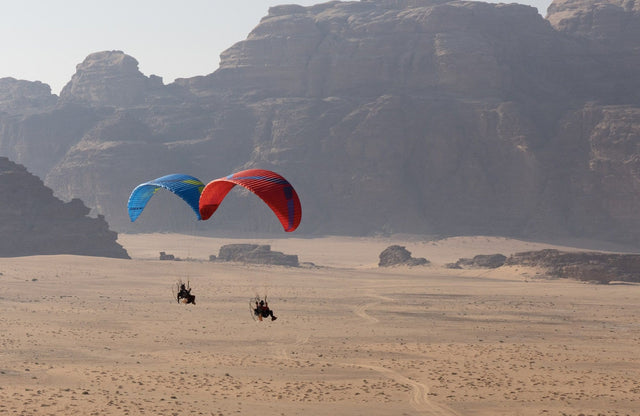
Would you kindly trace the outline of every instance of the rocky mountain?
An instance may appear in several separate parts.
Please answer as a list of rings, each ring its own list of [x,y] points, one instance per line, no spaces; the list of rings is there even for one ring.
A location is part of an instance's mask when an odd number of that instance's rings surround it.
[[[53,196],[52,190],[46,187],[40,179],[28,172],[25,167],[14,163],[4,157],[0,157],[0,228],[0,257],[11,257],[29,255],[71,254],[120,258],[129,258],[127,252],[116,242],[117,234],[110,230],[103,216],[92,218],[88,216],[90,210],[78,198],[66,203]]]
[[[170,173],[188,173],[206,181],[253,166],[278,171],[294,185],[303,203],[303,221],[296,233],[358,235],[409,233],[438,235],[487,234],[540,239],[576,238],[612,241],[634,246],[640,245],[640,34],[640,6],[629,0],[555,0],[544,18],[528,5],[439,0],[366,0],[342,2],[334,1],[309,7],[291,5],[272,7],[247,38],[226,49],[216,72],[164,85],[158,76],[141,74],[135,59],[119,51],[98,52],[87,57],[58,98],[42,83],[0,79],[0,153],[28,167],[63,199],[80,198],[96,213],[103,214],[115,230],[130,232],[175,229],[238,233],[281,233],[278,222],[259,199],[234,190],[212,220],[194,225],[189,209],[172,197],[158,194],[135,224],[128,221],[125,208],[128,195],[137,184]]]

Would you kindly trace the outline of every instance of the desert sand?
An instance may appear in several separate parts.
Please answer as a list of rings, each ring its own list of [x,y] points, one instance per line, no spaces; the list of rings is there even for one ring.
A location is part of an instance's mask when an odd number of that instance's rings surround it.
[[[415,239],[300,238],[235,240],[160,234],[119,236],[133,259],[125,260],[74,256],[39,256],[0,259],[0,415],[356,415],[640,415],[640,284],[593,285],[567,280],[544,280],[538,270],[511,267],[494,270],[449,270],[442,266],[461,257],[539,249],[549,245],[487,237],[465,237],[432,242]],[[236,242],[270,243],[273,250],[299,255],[303,268],[208,262],[221,245]],[[378,269],[378,254],[390,244],[404,245],[416,257],[425,257],[433,263],[427,267]],[[249,299],[266,293],[278,320],[254,321],[249,309]],[[191,282],[197,305],[178,304],[172,297],[173,285],[180,279]],[[188,261],[159,261],[158,251],[165,251]]]

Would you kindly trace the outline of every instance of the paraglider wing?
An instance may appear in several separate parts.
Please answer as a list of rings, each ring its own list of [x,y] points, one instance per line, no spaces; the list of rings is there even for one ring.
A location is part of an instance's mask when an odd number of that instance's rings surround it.
[[[142,212],[150,199],[159,189],[166,189],[172,192],[181,198],[193,209],[199,221],[201,219],[199,209],[199,201],[204,185],[200,180],[192,176],[181,174],[170,174],[139,185],[133,190],[129,198],[127,207],[130,219],[133,223]]]
[[[281,223],[286,232],[293,232],[301,222],[301,205],[297,194],[293,187],[285,178],[274,172],[260,169],[249,169],[213,181],[206,185],[200,198],[200,215],[203,220],[209,219],[218,208],[224,198],[235,185],[240,185],[257,195],[270,207]]]

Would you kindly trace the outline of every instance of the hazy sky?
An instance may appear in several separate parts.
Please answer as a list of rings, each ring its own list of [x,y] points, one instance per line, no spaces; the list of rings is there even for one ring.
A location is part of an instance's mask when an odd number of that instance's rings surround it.
[[[58,94],[74,73],[76,65],[82,62],[90,53],[107,50],[121,50],[137,59],[140,71],[147,76],[153,74],[163,77],[165,85],[176,79],[209,74],[217,69],[221,52],[237,42],[244,39],[273,5],[290,3],[309,5],[326,2],[321,0],[130,0],[13,0],[0,2],[0,76],[42,82],[51,86],[53,93]],[[551,0],[527,0],[518,3],[533,5],[543,17]]]

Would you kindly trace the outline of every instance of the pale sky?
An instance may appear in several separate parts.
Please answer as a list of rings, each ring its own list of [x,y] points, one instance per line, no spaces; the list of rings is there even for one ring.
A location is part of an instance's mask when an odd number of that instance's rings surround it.
[[[147,76],[154,74],[162,77],[166,85],[177,79],[210,74],[218,68],[220,53],[237,42],[244,39],[273,5],[294,3],[306,6],[326,2],[322,0],[100,0],[2,0],[0,4],[0,78],[5,77],[42,82],[50,85],[54,94],[58,94],[75,72],[75,67],[91,53],[107,50],[120,50],[138,60],[140,71]],[[518,3],[533,5],[543,17],[551,0],[526,0]]]

